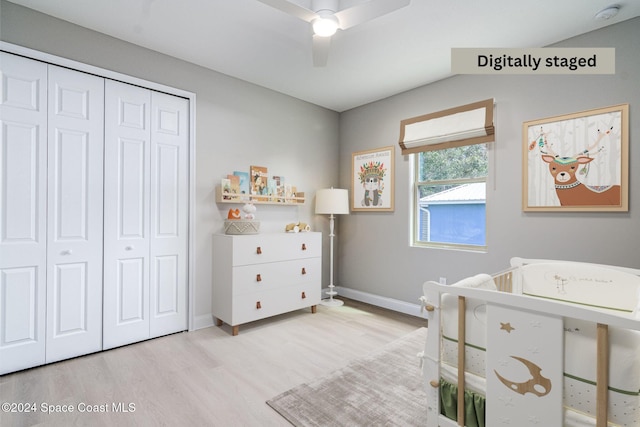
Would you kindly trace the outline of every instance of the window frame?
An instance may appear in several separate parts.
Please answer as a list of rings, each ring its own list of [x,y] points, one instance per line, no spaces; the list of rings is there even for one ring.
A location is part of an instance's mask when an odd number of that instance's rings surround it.
[[[485,188],[488,183],[489,174],[489,155],[490,145],[487,141],[485,144],[487,151],[487,173],[484,177],[468,178],[462,178],[443,180],[419,181],[421,154],[431,150],[426,150],[410,154],[413,158],[411,163],[412,201],[411,215],[410,240],[412,248],[414,247],[468,251],[475,252],[487,252],[488,248],[487,242],[488,234],[487,226],[488,222],[487,211],[487,199],[485,194],[485,219],[484,223],[485,241],[485,245],[476,245],[455,243],[439,242],[432,242],[424,241],[419,239],[420,227],[420,186],[429,185],[441,185],[454,184],[485,183]]]

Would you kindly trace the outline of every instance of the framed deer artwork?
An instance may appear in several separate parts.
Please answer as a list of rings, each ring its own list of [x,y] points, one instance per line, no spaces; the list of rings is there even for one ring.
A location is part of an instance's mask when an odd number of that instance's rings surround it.
[[[629,108],[628,103],[609,107],[525,122],[523,128],[523,211],[628,211],[628,150]]]

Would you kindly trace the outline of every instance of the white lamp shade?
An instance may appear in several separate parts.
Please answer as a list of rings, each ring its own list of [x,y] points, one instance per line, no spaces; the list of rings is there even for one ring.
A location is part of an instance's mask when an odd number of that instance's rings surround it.
[[[315,210],[316,214],[349,214],[349,205],[348,190],[344,189],[337,189],[331,188],[329,189],[321,189],[316,192],[316,208]]]

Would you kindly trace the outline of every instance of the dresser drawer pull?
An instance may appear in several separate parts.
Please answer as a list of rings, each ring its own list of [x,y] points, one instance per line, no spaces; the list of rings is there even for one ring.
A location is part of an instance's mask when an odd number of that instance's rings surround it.
[[[257,282],[261,282],[262,281],[261,274],[257,274],[256,276],[256,280]]]
[[[262,250],[261,247],[257,247],[256,253],[258,254],[262,254]]]
[[[306,295],[304,291],[303,291],[301,295],[302,300],[303,299],[306,299]]]
[[[306,244],[304,243],[302,243],[301,251],[302,250],[304,251],[307,250]]]
[[[256,304],[256,309],[260,309],[262,308],[261,306],[261,302],[259,301],[257,301]]]
[[[302,275],[306,275],[307,273],[305,267],[302,267],[301,273]]]

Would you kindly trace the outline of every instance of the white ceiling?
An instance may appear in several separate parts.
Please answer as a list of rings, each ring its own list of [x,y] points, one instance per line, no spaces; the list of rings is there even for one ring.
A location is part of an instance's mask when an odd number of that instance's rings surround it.
[[[527,0],[412,0],[409,6],[336,34],[333,38],[327,66],[320,68],[312,67],[311,32],[308,23],[254,0],[10,0],[10,1],[94,30],[340,112],[450,76],[450,48],[455,47],[541,47],[640,15],[640,0]],[[621,5],[620,13],[609,21],[594,20],[595,13],[613,4]],[[367,0],[340,0],[342,9]],[[289,0],[309,9],[311,0]]]

